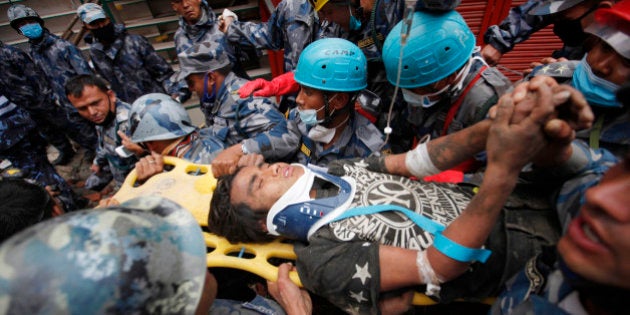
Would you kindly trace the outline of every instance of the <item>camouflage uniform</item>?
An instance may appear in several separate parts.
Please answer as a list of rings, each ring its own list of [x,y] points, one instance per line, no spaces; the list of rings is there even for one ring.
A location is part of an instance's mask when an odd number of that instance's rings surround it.
[[[622,157],[630,148],[630,108],[626,107],[617,108],[612,107],[590,106],[595,115],[594,126],[597,125],[597,121],[601,119],[601,128],[598,140],[593,128],[577,132],[576,136],[588,143],[598,143],[598,146],[607,149],[617,156]],[[536,68],[526,79],[530,79],[534,76],[539,75],[545,75],[550,76],[560,83],[571,85],[574,71],[580,61],[566,61],[541,66]]]
[[[315,142],[308,137],[310,128],[301,121],[299,114],[296,109],[292,109],[288,116],[290,129],[298,129],[300,136],[299,150],[296,154],[295,160],[304,165],[311,164],[321,166],[326,166],[331,162],[336,160],[363,157],[366,157],[375,152],[379,152],[384,143],[383,135],[368,119],[357,113],[352,113],[342,134],[329,148],[324,149],[322,143]],[[369,100],[358,97],[357,102],[365,102]],[[388,145],[383,148],[387,149]]]
[[[36,130],[36,124],[30,117],[27,111],[11,102],[4,95],[0,95],[0,159],[6,159],[10,161],[12,166],[20,170],[25,178],[34,182],[42,186],[50,186],[57,189],[61,195],[57,196],[62,203],[65,212],[76,210],[76,197],[71,188],[50,163],[47,158],[46,149],[46,143]]]
[[[211,7],[204,1],[201,2],[202,10],[202,16],[198,22],[194,25],[189,25],[181,16],[179,22],[179,27],[174,35],[174,39],[177,55],[187,50],[197,43],[213,41],[219,43],[225,50],[233,66],[233,70],[237,75],[247,78],[247,73],[240,67],[239,53],[236,47],[228,44],[224,33],[220,31],[216,16]]]
[[[176,155],[176,157],[195,163],[202,164],[210,164],[214,159],[224,148],[224,143],[222,142],[214,136],[213,131],[207,128],[203,128],[195,131],[188,136],[186,140],[183,141],[185,146],[181,146],[179,151],[184,152],[183,154]]]
[[[301,50],[314,40],[318,29],[318,22],[312,7],[308,0],[284,0],[279,3],[268,21],[264,23],[258,23],[234,21],[229,27],[226,34],[228,41],[237,44],[241,41],[246,41],[251,45],[258,49],[266,49],[277,50],[284,49],[284,71],[292,71],[296,67]]]
[[[238,94],[238,90],[247,80],[238,77],[233,73],[229,73],[225,78],[222,86],[218,89],[216,100],[211,104],[202,104],[202,109],[206,117],[206,125],[213,131],[214,135],[220,139],[228,146],[242,142],[247,153],[258,153],[270,160],[278,160],[292,155],[298,146],[298,134],[289,133],[286,118],[277,110],[273,101],[267,98],[251,97],[242,100]]]
[[[71,145],[68,140],[64,135],[64,129],[65,113],[54,100],[51,88],[48,83],[43,72],[31,59],[28,55],[21,50],[10,45],[6,45],[0,41],[0,71],[3,75],[0,78],[0,94],[4,95],[12,102],[27,110],[45,138],[60,151],[65,152],[72,150]]]
[[[554,24],[554,33],[563,41],[564,45],[561,49],[553,52],[552,57],[557,58],[564,57],[570,59],[581,59],[585,53],[582,44],[586,37],[585,33],[581,29],[581,24],[568,21],[554,21],[554,16],[550,15],[531,15],[527,13],[543,0],[530,0],[519,6],[511,8],[507,17],[498,25],[493,25],[488,28],[484,35],[484,42],[490,45],[499,51],[504,54],[512,50],[516,44],[520,43],[526,40],[534,33],[546,27],[551,24]]]
[[[128,119],[131,105],[127,103],[117,100],[115,104],[116,117],[111,121],[109,125],[97,125],[96,129],[98,136],[98,146],[96,150],[96,155],[93,164],[99,165],[102,168],[108,165],[113,177],[118,188],[124,181],[127,175],[134,167],[137,160],[134,155],[124,159],[115,152],[115,148],[122,145],[122,140],[116,132],[120,131],[130,137]]]
[[[206,274],[206,248],[201,228],[190,213],[172,201],[154,196],[133,199],[118,206],[80,211],[50,219],[28,228],[8,239],[0,247],[0,264],[4,272],[0,276],[0,298],[3,302],[3,309],[9,314],[37,314],[41,313],[68,314],[194,314],[201,298]]]
[[[576,290],[572,286],[576,281],[568,282],[563,272],[558,269],[557,260],[554,248],[530,259],[522,270],[506,283],[506,287],[498,298],[489,314],[495,315],[504,314],[522,314],[533,313],[531,309],[535,308],[538,314],[567,314],[558,307],[559,302]],[[605,172],[617,162],[614,156],[605,150],[590,150],[584,143],[574,142],[574,152],[578,152],[581,163],[575,165],[573,170],[575,174],[562,174],[557,173],[547,174],[551,179],[571,175],[573,176],[563,184],[556,202],[556,207],[565,235],[569,223],[579,212],[583,203],[586,190],[598,184]]]
[[[104,78],[110,82],[112,90],[116,92],[117,97],[126,102],[132,102],[142,95],[150,93],[166,93],[170,95],[181,95],[180,98],[185,98],[188,92],[184,87],[180,87],[177,83],[173,83],[170,79],[174,72],[170,65],[155,51],[153,47],[145,37],[135,34],[128,34],[123,24],[116,24],[115,28],[116,40],[109,46],[105,48],[101,42],[93,42],[90,46],[90,55],[96,71]]]
[[[67,80],[77,75],[84,74],[92,74],[92,71],[81,52],[77,47],[44,29],[43,37],[37,42],[30,40],[30,54],[34,61],[46,74],[46,78],[51,84],[55,98],[61,104],[65,111],[68,121],[65,131],[68,136],[83,147],[90,150],[94,150],[96,146],[97,138],[95,130],[93,125],[79,115],[74,106],[70,103],[65,94],[65,84]]]
[[[490,107],[496,104],[500,96],[512,89],[512,83],[500,72],[496,69],[492,67],[485,68],[485,63],[478,58],[474,58],[469,62],[473,62],[469,73],[464,80],[462,90],[456,94],[444,97],[438,104],[429,108],[425,108],[413,106],[408,106],[409,112],[408,120],[416,129],[416,135],[420,137],[428,134],[435,138],[447,134],[453,133],[472,125],[484,119]],[[454,117],[448,126],[445,134],[443,131],[445,126],[447,114],[454,104],[460,100],[461,104]],[[468,91],[466,91],[474,78],[477,77],[482,70],[480,77]]]

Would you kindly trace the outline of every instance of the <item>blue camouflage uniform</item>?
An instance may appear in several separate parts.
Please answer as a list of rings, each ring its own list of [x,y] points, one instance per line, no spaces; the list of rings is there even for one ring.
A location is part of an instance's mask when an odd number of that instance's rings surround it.
[[[311,164],[325,167],[332,161],[344,159],[366,157],[373,153],[378,152],[383,149],[388,149],[388,146],[383,146],[384,142],[383,135],[374,124],[362,115],[355,112],[351,114],[346,127],[343,131],[342,135],[328,148],[324,149],[323,144],[312,140],[307,136],[311,127],[306,126],[301,120],[298,112],[295,107],[288,113],[289,129],[298,129],[300,137],[299,149],[296,154],[294,160],[304,165]],[[359,96],[356,102],[365,102],[374,101],[374,99],[366,99]],[[361,90],[360,94],[365,95],[369,95],[378,98],[371,93],[364,93]]]
[[[51,33],[46,29],[44,29],[42,38],[38,41],[29,40],[30,46],[30,54],[36,64],[43,70],[46,75],[46,79],[50,82],[55,97],[65,110],[68,121],[66,128],[66,134],[83,147],[90,150],[94,150],[96,146],[97,138],[93,125],[79,115],[74,106],[70,103],[65,94],[65,83],[71,78],[77,75],[84,74],[92,74],[92,70],[79,49],[69,42]]]
[[[54,100],[51,87],[49,85],[42,70],[36,65],[26,53],[19,49],[9,45],[6,45],[0,41],[0,71],[3,75],[0,78],[0,94],[4,95],[12,102],[27,110],[33,119],[37,124],[42,136],[58,149],[64,152],[71,150],[71,145],[68,140],[64,135],[65,112]]]
[[[188,92],[185,87],[181,87],[170,79],[174,72],[171,66],[155,50],[149,41],[141,35],[127,33],[123,24],[116,24],[114,28],[116,37],[115,41],[108,47],[97,41],[90,44],[90,55],[96,71],[104,78],[110,82],[112,90],[116,92],[117,97],[126,102],[132,102],[142,95],[150,93],[165,93],[171,95],[181,95],[180,99],[185,98]]]
[[[177,55],[187,50],[197,43],[213,41],[219,43],[225,50],[233,66],[233,71],[238,75],[242,77],[247,77],[246,72],[240,67],[239,53],[236,46],[228,44],[224,33],[220,31],[217,18],[211,7],[204,1],[201,2],[202,10],[202,16],[196,24],[190,26],[181,16],[179,20],[179,27],[174,35],[174,39]]]
[[[269,20],[264,23],[243,22],[235,21],[230,25],[226,33],[228,41],[237,44],[241,41],[246,41],[251,45],[258,49],[284,50],[284,72],[292,71],[297,65],[298,59],[302,50],[316,38],[319,24],[313,9],[308,0],[283,0],[276,7]]]
[[[36,125],[26,110],[9,101],[4,95],[0,95],[0,159],[6,159],[10,161],[13,166],[21,171],[25,179],[31,180],[40,185],[45,186],[50,186],[57,189],[60,194],[57,198],[61,201],[65,211],[72,211],[76,209],[76,197],[71,188],[67,183],[56,171],[47,158],[46,147],[46,143],[36,130]]]
[[[197,129],[186,137],[178,147],[178,151],[184,153],[173,155],[179,158],[195,163],[202,164],[210,164],[224,148],[224,143],[215,137],[212,130],[207,128]]]
[[[484,42],[490,45],[499,51],[504,54],[512,50],[516,44],[520,43],[526,40],[534,33],[546,27],[551,24],[554,24],[554,32],[562,41],[564,45],[561,49],[553,52],[552,57],[557,58],[563,57],[569,59],[581,59],[585,52],[582,46],[583,42],[586,38],[585,34],[581,29],[579,22],[563,21],[554,21],[554,16],[550,15],[534,15],[528,14],[535,6],[539,5],[542,0],[530,0],[521,5],[511,8],[507,17],[498,25],[493,25],[488,28],[484,35]]]
[[[115,148],[122,145],[122,140],[116,132],[120,131],[129,136],[129,126],[128,122],[131,105],[127,103],[117,100],[115,104],[116,117],[107,125],[97,125],[96,129],[98,136],[98,146],[96,150],[96,155],[93,164],[99,165],[102,168],[108,165],[116,184],[117,189],[123,183],[127,175],[134,167],[137,160],[135,156],[124,158],[120,157],[115,151]]]
[[[567,280],[566,276],[559,268],[555,250],[551,248],[527,262],[524,269],[506,283],[506,287],[492,307],[490,314],[494,315],[505,314],[522,314],[531,313],[535,309],[538,314],[567,314],[567,310],[561,308],[559,304],[571,294],[577,292]],[[590,150],[584,142],[576,141],[574,145],[574,150],[580,157],[574,165],[560,173],[547,174],[551,177],[571,177],[561,187],[556,203],[556,209],[565,234],[570,221],[577,215],[583,203],[586,190],[598,184],[605,172],[617,162],[616,158],[609,152],[601,149],[597,150]]]
[[[512,89],[512,83],[499,71],[493,67],[487,67],[484,61],[476,53],[472,55],[478,57],[471,60],[472,64],[469,74],[465,77],[462,89],[455,94],[446,96],[437,104],[428,108],[408,106],[409,112],[408,121],[416,130],[416,135],[420,137],[428,134],[435,138],[446,134],[450,134],[472,125],[484,119],[490,107],[496,104],[501,95]],[[443,133],[446,122],[447,113],[458,102],[462,103],[448,126],[445,133]],[[473,86],[467,89],[471,83]]]
[[[591,104],[591,108],[595,115],[594,126],[589,129],[577,132],[576,137],[590,143],[593,147],[601,147],[608,150],[617,156],[622,156],[630,147],[630,108],[626,107],[604,107]],[[572,85],[572,78],[575,70],[580,61],[565,61],[544,65],[536,68],[526,79],[529,79],[537,75],[545,75],[550,76],[560,83]],[[596,128],[599,124],[600,128]]]
[[[292,155],[298,146],[299,136],[295,134],[290,134],[287,128],[287,120],[276,108],[274,103],[270,98],[250,97],[242,100],[238,94],[239,88],[248,81],[238,77],[232,71],[225,78],[222,86],[218,89],[216,100],[211,104],[202,104],[202,109],[206,117],[206,126],[213,131],[214,135],[220,139],[228,146],[242,142],[247,153],[258,153],[270,160],[278,160]]]

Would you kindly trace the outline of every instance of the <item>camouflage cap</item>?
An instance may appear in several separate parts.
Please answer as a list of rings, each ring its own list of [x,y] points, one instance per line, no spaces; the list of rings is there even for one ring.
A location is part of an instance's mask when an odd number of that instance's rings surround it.
[[[214,41],[210,41],[206,42],[198,43],[177,55],[178,57],[180,65],[180,72],[178,77],[178,81],[185,80],[188,75],[196,73],[205,73],[209,71],[214,71],[222,68],[228,65],[230,61],[224,48],[221,42]]]
[[[174,100],[168,95],[160,93],[152,93],[141,96],[132,105],[129,114],[129,122],[130,126],[131,140],[136,143],[150,141],[174,139],[187,135],[196,130],[191,121],[190,117],[182,104]]]
[[[7,15],[11,26],[15,29],[17,29],[16,25],[21,19],[28,18],[33,18],[39,22],[43,26],[44,22],[35,10],[30,7],[26,6],[22,4],[15,4],[8,8]]]
[[[548,15],[553,14],[564,11],[586,0],[545,0],[541,1],[530,10],[527,14],[536,15]]]
[[[201,298],[206,272],[206,250],[201,229],[191,214],[172,201],[155,196],[133,199],[119,206],[74,212],[37,224],[15,235],[0,246],[0,309],[11,314],[193,314]]]
[[[107,18],[103,9],[100,5],[93,3],[85,3],[77,8],[77,14],[82,21],[87,24],[91,23],[94,21]]]

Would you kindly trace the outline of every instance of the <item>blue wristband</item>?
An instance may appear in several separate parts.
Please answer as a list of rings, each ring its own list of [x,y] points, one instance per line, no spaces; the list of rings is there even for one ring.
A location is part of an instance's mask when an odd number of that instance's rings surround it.
[[[492,252],[486,249],[479,249],[469,248],[461,245],[451,240],[446,237],[441,233],[437,233],[435,236],[433,245],[438,251],[447,256],[455,260],[462,262],[470,262],[477,261],[485,263],[491,254]]]

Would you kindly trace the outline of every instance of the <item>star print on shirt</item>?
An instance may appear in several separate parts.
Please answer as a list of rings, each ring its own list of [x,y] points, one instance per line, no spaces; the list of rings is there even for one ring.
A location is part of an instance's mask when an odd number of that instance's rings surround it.
[[[363,291],[357,293],[350,291],[350,297],[355,300],[359,303],[361,303],[365,301],[368,301],[368,299],[363,296]]]
[[[352,277],[352,279],[357,278],[361,279],[362,285],[365,285],[366,280],[370,278],[371,278],[371,274],[368,271],[368,262],[366,262],[366,264],[362,267],[361,267],[357,264],[356,266],[355,264],[356,272]]]

